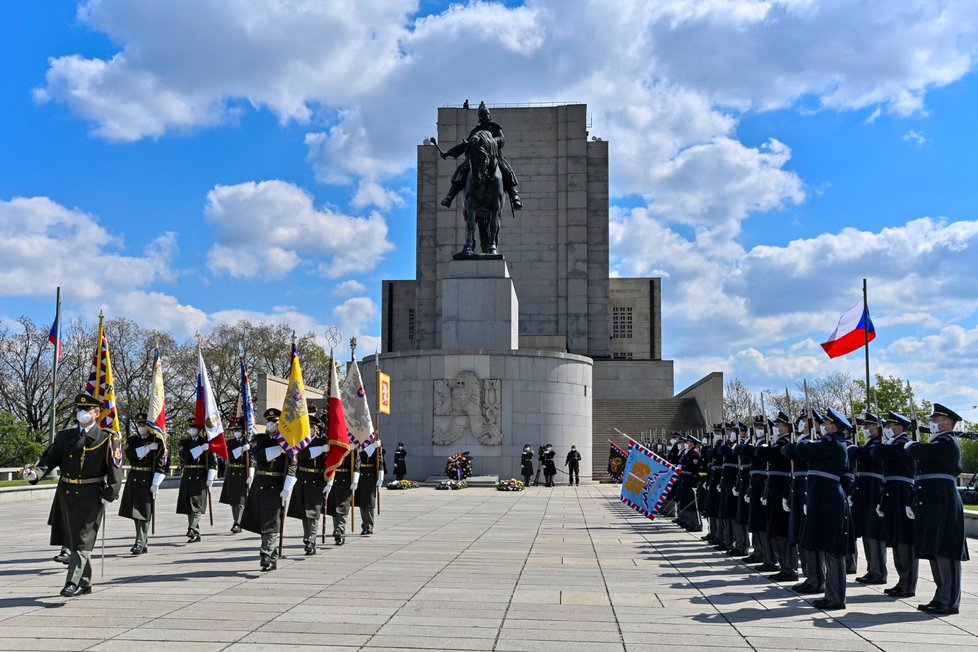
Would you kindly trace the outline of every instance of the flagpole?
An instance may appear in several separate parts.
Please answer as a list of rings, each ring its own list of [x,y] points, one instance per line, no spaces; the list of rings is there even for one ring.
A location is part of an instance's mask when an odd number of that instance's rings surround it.
[[[375,427],[376,437],[379,448],[379,455],[383,457],[383,447],[381,438],[380,415],[380,379],[379,356],[379,350],[375,354],[375,404],[376,402],[375,414],[376,422]],[[377,490],[377,513],[381,514],[381,499],[380,488],[378,485]],[[380,457],[378,457],[377,464],[377,472],[379,478],[380,461]]]
[[[869,345],[869,319],[868,302],[867,279],[863,277],[863,289],[864,309],[863,314],[865,345],[865,364],[866,386],[866,405],[868,411],[870,404],[870,368]]]
[[[49,445],[53,443],[56,432],[57,398],[57,377],[59,364],[61,337],[60,306],[60,286],[58,286],[56,292],[55,342],[54,346],[52,380],[52,393],[51,412],[49,434]]]

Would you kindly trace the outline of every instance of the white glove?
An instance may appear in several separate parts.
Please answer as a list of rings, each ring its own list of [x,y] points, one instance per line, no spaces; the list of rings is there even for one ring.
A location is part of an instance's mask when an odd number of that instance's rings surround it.
[[[324,486],[323,493],[324,500],[327,498],[330,491],[332,487],[333,482],[329,482]]]
[[[378,489],[382,487],[383,486],[384,474],[383,470],[380,470],[377,485]]]
[[[735,486],[731,491],[733,496],[739,496],[739,492]]]
[[[766,497],[762,497],[760,500],[760,503],[764,506],[766,506],[768,501],[767,501]]]
[[[806,517],[807,515],[807,504],[803,505],[803,513]]]
[[[283,489],[280,493],[282,507],[287,506],[291,492],[287,489]]]
[[[782,507],[784,511],[790,513],[790,505],[788,501],[788,499],[784,498],[782,500]]]
[[[30,482],[36,482],[38,479],[38,475],[35,469],[26,465],[22,470],[22,478]]]
[[[151,485],[150,490],[154,500],[155,500],[159,488],[166,475],[160,472],[155,472],[153,476]]]
[[[282,454],[283,450],[278,446],[274,446],[272,447],[266,447],[265,450],[266,460],[270,461],[276,458]]]
[[[251,443],[244,443],[240,448],[241,451],[250,451],[252,447]]]
[[[743,501],[749,505],[750,499],[749,495],[744,495],[743,497]]]
[[[103,506],[105,506],[109,504],[111,502],[107,499],[102,497],[101,502]]]
[[[915,520],[915,515],[912,507],[910,506],[906,506],[905,508],[905,512],[907,517],[912,520]]]
[[[884,513],[881,507],[882,506],[878,504],[875,509],[876,512],[879,518],[884,518]]]
[[[308,448],[310,459],[316,459],[324,452],[325,448],[324,446],[312,446]]]
[[[212,486],[214,481],[217,475],[217,469],[208,469],[206,479],[206,485],[209,490]]]
[[[155,500],[157,496],[157,494],[159,487],[155,484],[150,486],[149,490],[153,499]]]
[[[908,449],[918,442],[911,440],[904,444],[904,448],[907,449]]]
[[[158,442],[154,442],[145,447],[149,450],[157,450],[159,446]]]
[[[255,467],[249,467],[248,470],[246,482],[246,487],[250,489],[251,488],[255,473]]]
[[[847,496],[846,498],[848,506],[851,508],[852,508],[853,504],[852,498],[851,496]]]
[[[294,476],[289,476],[287,475],[284,482],[283,489],[280,495],[282,499],[282,505],[284,506],[288,504],[289,497],[298,479]]]

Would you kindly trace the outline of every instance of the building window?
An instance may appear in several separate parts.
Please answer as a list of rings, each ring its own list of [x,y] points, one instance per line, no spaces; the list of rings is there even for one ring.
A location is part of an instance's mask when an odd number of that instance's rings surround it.
[[[633,360],[633,352],[614,352],[611,358],[618,360]]]
[[[631,339],[633,336],[633,330],[632,307],[612,307],[612,339]]]
[[[416,334],[416,330],[415,309],[408,309],[408,340],[415,340]]]

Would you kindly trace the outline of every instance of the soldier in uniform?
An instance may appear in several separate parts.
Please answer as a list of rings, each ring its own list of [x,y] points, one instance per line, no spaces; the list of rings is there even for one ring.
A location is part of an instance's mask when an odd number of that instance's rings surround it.
[[[253,444],[249,473],[251,488],[248,493],[241,523],[243,529],[261,535],[260,566],[262,571],[274,571],[277,567],[280,521],[296,481],[296,460],[287,456],[275,437],[281,411],[275,408],[269,408],[263,414],[266,424],[266,431],[255,436]]]
[[[188,430],[188,436],[180,442],[178,454],[183,467],[177,500],[176,513],[188,515],[188,544],[201,541],[199,529],[200,515],[207,513],[209,492],[217,473],[217,455],[209,450],[209,443],[201,436],[198,428],[191,426]]]
[[[883,434],[887,438],[883,445],[874,448],[873,457],[881,462],[884,479],[883,495],[876,511],[883,520],[886,547],[892,548],[894,565],[898,578],[897,584],[884,590],[885,594],[898,599],[913,597],[916,590],[919,563],[914,548],[914,521],[908,516],[907,509],[912,503],[914,486],[915,464],[904,446],[911,440],[907,432],[911,426],[911,419],[890,410],[883,423]]]
[[[579,485],[579,470],[581,459],[581,454],[576,450],[576,446],[572,446],[566,457],[565,464],[568,468],[569,477],[568,481],[568,485]]]
[[[703,453],[707,466],[707,478],[704,493],[705,514],[707,518],[709,527],[708,532],[702,539],[713,545],[719,545],[724,540],[724,523],[719,519],[720,499],[719,487],[722,471],[723,457],[721,451],[723,444],[723,424],[713,424],[713,444]]]
[[[678,497],[678,524],[689,532],[698,532],[702,530],[702,523],[697,507],[697,487],[699,483],[702,458],[699,448],[701,441],[692,435],[687,435],[685,439],[685,448],[682,452],[679,462],[681,472],[675,490]]]
[[[743,441],[736,446],[735,457],[737,464],[736,478],[733,490],[735,498],[734,520],[739,539],[735,541],[735,547],[726,554],[731,556],[740,557],[748,556],[751,541],[749,533],[750,500],[749,495],[751,462],[753,458],[755,447],[751,442],[750,431],[745,428],[743,432]]]
[[[479,103],[478,114],[479,123],[470,132],[469,139],[479,131],[490,131],[497,144],[500,154],[498,162],[502,176],[504,189],[509,196],[514,210],[520,210],[523,206],[518,193],[518,187],[519,183],[509,163],[502,155],[502,151],[505,144],[505,138],[500,125],[491,120],[490,112],[483,101]],[[448,193],[441,203],[444,207],[450,207],[455,196],[464,189],[469,169],[469,163],[467,158],[457,168],[451,180],[452,185]],[[456,158],[464,154],[466,149],[467,139],[451,148],[442,154],[443,160],[449,156]]]
[[[58,432],[51,444],[33,467],[24,467],[23,477],[33,485],[58,466],[61,474],[48,522],[51,527],[51,544],[67,548],[70,556],[65,586],[60,593],[66,597],[74,597],[91,593],[91,556],[104,515],[104,506],[118,497],[122,484],[122,447],[117,435],[100,428],[97,422],[101,408],[100,401],[86,394],[77,394],[74,401],[78,426]]]
[[[744,453],[749,462],[749,476],[747,494],[748,517],[747,521],[748,529],[753,539],[754,549],[751,555],[743,560],[746,563],[762,562],[755,570],[761,572],[778,571],[777,558],[772,547],[768,529],[768,507],[765,492],[767,477],[768,457],[767,452],[772,450],[767,438],[765,425],[769,423],[762,414],[755,422],[755,430],[756,440],[749,456]],[[775,427],[771,422],[770,427]]]
[[[120,502],[119,516],[133,520],[136,532],[135,543],[129,551],[134,555],[144,554],[148,549],[148,541],[150,526],[154,513],[156,496],[160,485],[168,472],[168,454],[164,441],[147,427],[147,413],[136,414],[137,433],[127,439],[125,452],[130,468]]]
[[[795,451],[797,446],[811,441],[809,433],[815,428],[820,426],[826,419],[814,410],[798,422],[798,438],[796,443],[782,446],[781,453],[792,465],[790,484],[782,501],[782,505],[789,515],[788,535],[789,545],[796,546],[799,552],[801,570],[806,579],[790,588],[798,594],[816,594],[824,592],[825,578],[824,558],[821,551],[807,546],[803,534],[808,520],[805,507],[808,497],[809,459],[798,456]]]
[[[292,496],[287,515],[292,518],[300,519],[303,524],[303,540],[306,556],[316,555],[316,531],[321,518],[324,499],[323,493],[326,485],[324,471],[324,455],[329,448],[327,438],[321,427],[321,422],[316,414],[310,414],[309,419],[313,434],[308,446],[298,453],[296,474],[298,490]]]
[[[394,453],[394,472],[396,480],[400,481],[404,479],[407,473],[406,464],[406,459],[407,453],[403,443],[399,442]]]
[[[368,536],[373,534],[376,494],[383,482],[386,466],[383,447],[379,441],[369,456],[365,451],[360,451],[360,482],[356,491],[356,503],[360,510],[361,522],[361,535]]]
[[[226,472],[219,500],[220,503],[229,505],[231,510],[233,523],[230,531],[235,534],[240,533],[242,529],[240,524],[243,513],[249,486],[248,479],[248,471],[250,464],[251,437],[244,434],[243,430],[245,425],[243,417],[234,417],[229,420],[231,429],[232,439],[227,443],[229,459],[226,465]]]
[[[525,445],[521,455],[521,471],[524,481],[524,487],[530,487],[530,479],[534,473],[533,462],[534,454],[529,443],[525,444]]]
[[[766,530],[772,555],[780,571],[769,578],[775,581],[798,581],[798,558],[797,545],[789,542],[790,506],[787,502],[791,487],[791,461],[781,453],[784,447],[790,444],[791,430],[791,418],[781,410],[772,425],[773,446],[759,448],[761,457],[766,463],[766,470],[764,491],[766,507]]]
[[[919,558],[929,560],[936,587],[934,598],[928,603],[919,605],[918,609],[934,615],[953,615],[959,613],[961,593],[961,562],[970,560],[965,538],[963,504],[955,482],[962,469],[960,449],[952,430],[961,417],[951,409],[934,402],[930,422],[931,439],[927,444],[910,441],[905,444],[911,458],[917,463],[912,512],[915,523],[915,549]]]
[[[878,416],[867,412],[863,418],[857,419],[857,423],[862,426],[866,435],[866,443],[861,446],[850,446],[847,453],[856,463],[855,481],[852,496],[852,510],[855,536],[863,538],[863,547],[867,562],[867,574],[856,578],[857,582],[870,585],[885,584],[887,580],[886,551],[883,522],[877,511],[883,495],[884,476],[881,462],[873,453],[881,444],[881,430]]]
[[[722,524],[723,538],[715,548],[722,551],[739,548],[741,543],[746,537],[746,529],[739,526],[736,521],[736,510],[737,506],[736,483],[739,467],[736,450],[739,443],[739,424],[730,421],[726,426],[726,440],[720,449],[721,468],[719,494],[719,504],[718,517]],[[742,547],[746,547],[745,541]]]
[[[842,483],[848,466],[847,462],[845,434],[852,431],[852,425],[844,415],[833,408],[829,408],[825,422],[821,426],[822,436],[819,441],[797,443],[793,449],[798,458],[808,460],[807,492],[804,510],[807,516],[802,534],[802,546],[822,552],[825,565],[825,596],[812,602],[815,607],[825,610],[845,609],[846,581],[846,569],[845,556],[853,552],[855,547],[848,502]]]
[[[360,456],[355,450],[350,452],[345,460],[336,469],[332,481],[327,488],[327,514],[332,517],[333,527],[333,534],[335,545],[345,545],[346,520],[350,512],[351,500],[355,493],[359,483],[361,468]]]
[[[545,448],[543,456],[543,464],[546,487],[555,487],[554,478],[556,474],[555,457],[556,453],[551,444],[548,443]]]

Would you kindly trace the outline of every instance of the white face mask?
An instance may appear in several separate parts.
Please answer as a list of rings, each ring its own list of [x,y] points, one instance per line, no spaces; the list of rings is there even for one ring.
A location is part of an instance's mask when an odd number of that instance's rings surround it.
[[[738,437],[737,433],[729,433],[728,436],[728,441],[733,442],[737,441],[737,437]]]
[[[755,428],[754,433],[755,433],[755,437],[759,438],[763,437],[765,433],[763,428]]]
[[[827,426],[823,425],[819,425],[819,431],[821,435],[825,436],[829,434]]]
[[[772,427],[772,433],[774,437],[778,437],[781,433],[781,428],[777,426],[773,426],[775,427]]]
[[[81,410],[81,409],[76,412],[76,419],[81,425],[86,426],[90,424],[94,420],[92,415],[89,410]]]
[[[145,436],[148,432],[148,428],[144,426],[137,426],[137,431],[141,436]]]
[[[885,436],[889,439],[893,439],[895,436],[894,431],[890,428],[884,428],[883,431],[884,436]]]
[[[198,435],[199,431],[198,429],[194,427],[190,427],[188,430],[188,434],[193,437]]]
[[[242,435],[242,431],[235,430],[231,432],[233,433],[232,434],[235,439],[241,439]]]
[[[930,421],[928,424],[931,434],[936,434],[942,431],[941,427],[939,426],[937,422]]]
[[[801,432],[805,431],[806,429],[806,422],[804,419],[800,419],[797,423],[797,430]]]
[[[670,445],[675,445],[677,442],[677,440],[673,438],[673,439],[668,440],[670,441]]]
[[[271,433],[277,432],[278,428],[277,422],[275,421],[271,421],[266,424],[266,432]]]

